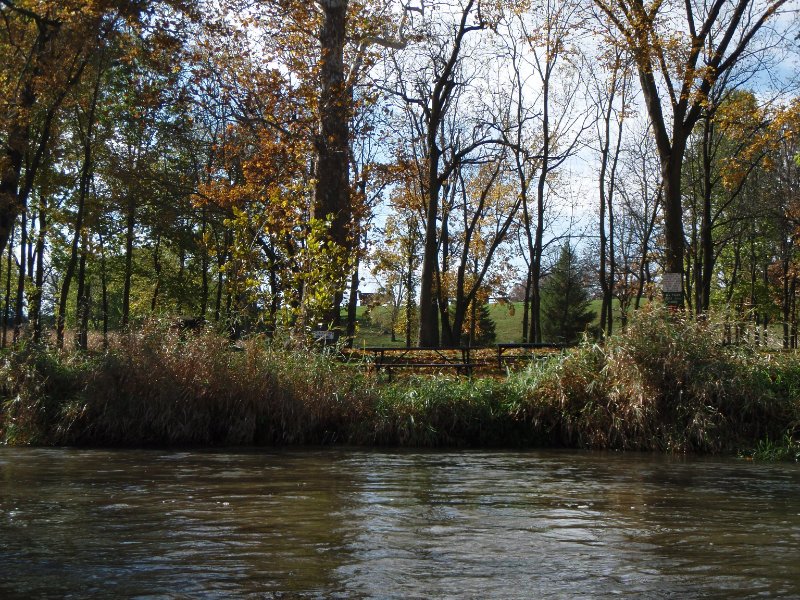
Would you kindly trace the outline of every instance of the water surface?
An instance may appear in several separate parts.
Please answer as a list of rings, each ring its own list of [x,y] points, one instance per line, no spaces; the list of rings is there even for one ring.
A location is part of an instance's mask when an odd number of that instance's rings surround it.
[[[800,468],[796,465],[760,465],[732,459],[690,459],[651,455],[562,452],[392,452],[349,450],[271,451],[118,451],[0,448],[0,598],[296,598],[521,598],[544,597],[592,598],[616,595],[652,598],[786,596],[800,597]]]

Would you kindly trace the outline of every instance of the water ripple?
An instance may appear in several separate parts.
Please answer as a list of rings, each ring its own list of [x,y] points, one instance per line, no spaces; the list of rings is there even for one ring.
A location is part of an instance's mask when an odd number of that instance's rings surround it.
[[[738,461],[566,452],[391,452],[338,450],[290,452],[260,451],[177,452],[1,449],[0,457],[0,597],[259,598],[389,598],[672,597],[800,596],[800,469],[794,465],[755,465]]]

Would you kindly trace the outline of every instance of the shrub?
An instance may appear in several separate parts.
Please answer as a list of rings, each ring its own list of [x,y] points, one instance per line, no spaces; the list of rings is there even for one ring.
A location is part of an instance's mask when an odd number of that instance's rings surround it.
[[[441,376],[412,378],[386,386],[360,368],[316,352],[284,349],[279,343],[252,337],[240,352],[232,350],[227,339],[209,332],[185,337],[157,322],[118,338],[103,354],[61,353],[29,347],[0,355],[0,441],[17,444],[149,445],[222,445],[351,443],[417,446],[552,446],[643,450],[716,452],[758,447],[757,456],[789,455],[800,446],[800,360],[795,354],[769,353],[752,348],[720,345],[713,321],[700,323],[647,307],[623,331],[599,344],[586,340],[577,348],[501,379],[488,378],[469,380]]]
[[[375,441],[379,443],[429,447],[448,446],[464,447],[469,446],[514,446],[535,443],[530,429],[516,418],[518,400],[505,383],[491,379],[467,380],[440,376],[435,378],[417,378],[385,388],[379,396],[375,429]]]

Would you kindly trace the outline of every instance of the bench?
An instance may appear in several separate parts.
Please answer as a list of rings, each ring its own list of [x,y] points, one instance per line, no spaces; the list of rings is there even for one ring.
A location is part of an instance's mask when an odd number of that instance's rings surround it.
[[[569,345],[557,343],[503,343],[497,345],[497,364],[499,369],[503,368],[505,364],[523,360],[529,360],[542,357],[543,353],[537,353],[537,351],[548,350],[554,350],[563,351]]]
[[[439,348],[424,348],[384,347],[365,347],[364,352],[372,354],[372,364],[377,371],[385,371],[391,381],[393,369],[425,369],[434,368],[454,369],[457,374],[471,375],[474,364],[471,360],[469,347]]]

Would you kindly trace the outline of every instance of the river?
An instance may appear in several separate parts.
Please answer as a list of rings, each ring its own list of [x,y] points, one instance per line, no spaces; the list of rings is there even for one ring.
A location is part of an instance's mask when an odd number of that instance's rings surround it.
[[[515,452],[426,452],[331,449],[292,451],[260,450],[169,451],[0,448],[0,598],[446,598],[749,597],[759,595],[800,597],[800,465],[764,465],[733,459],[704,459],[654,455],[545,451]]]

